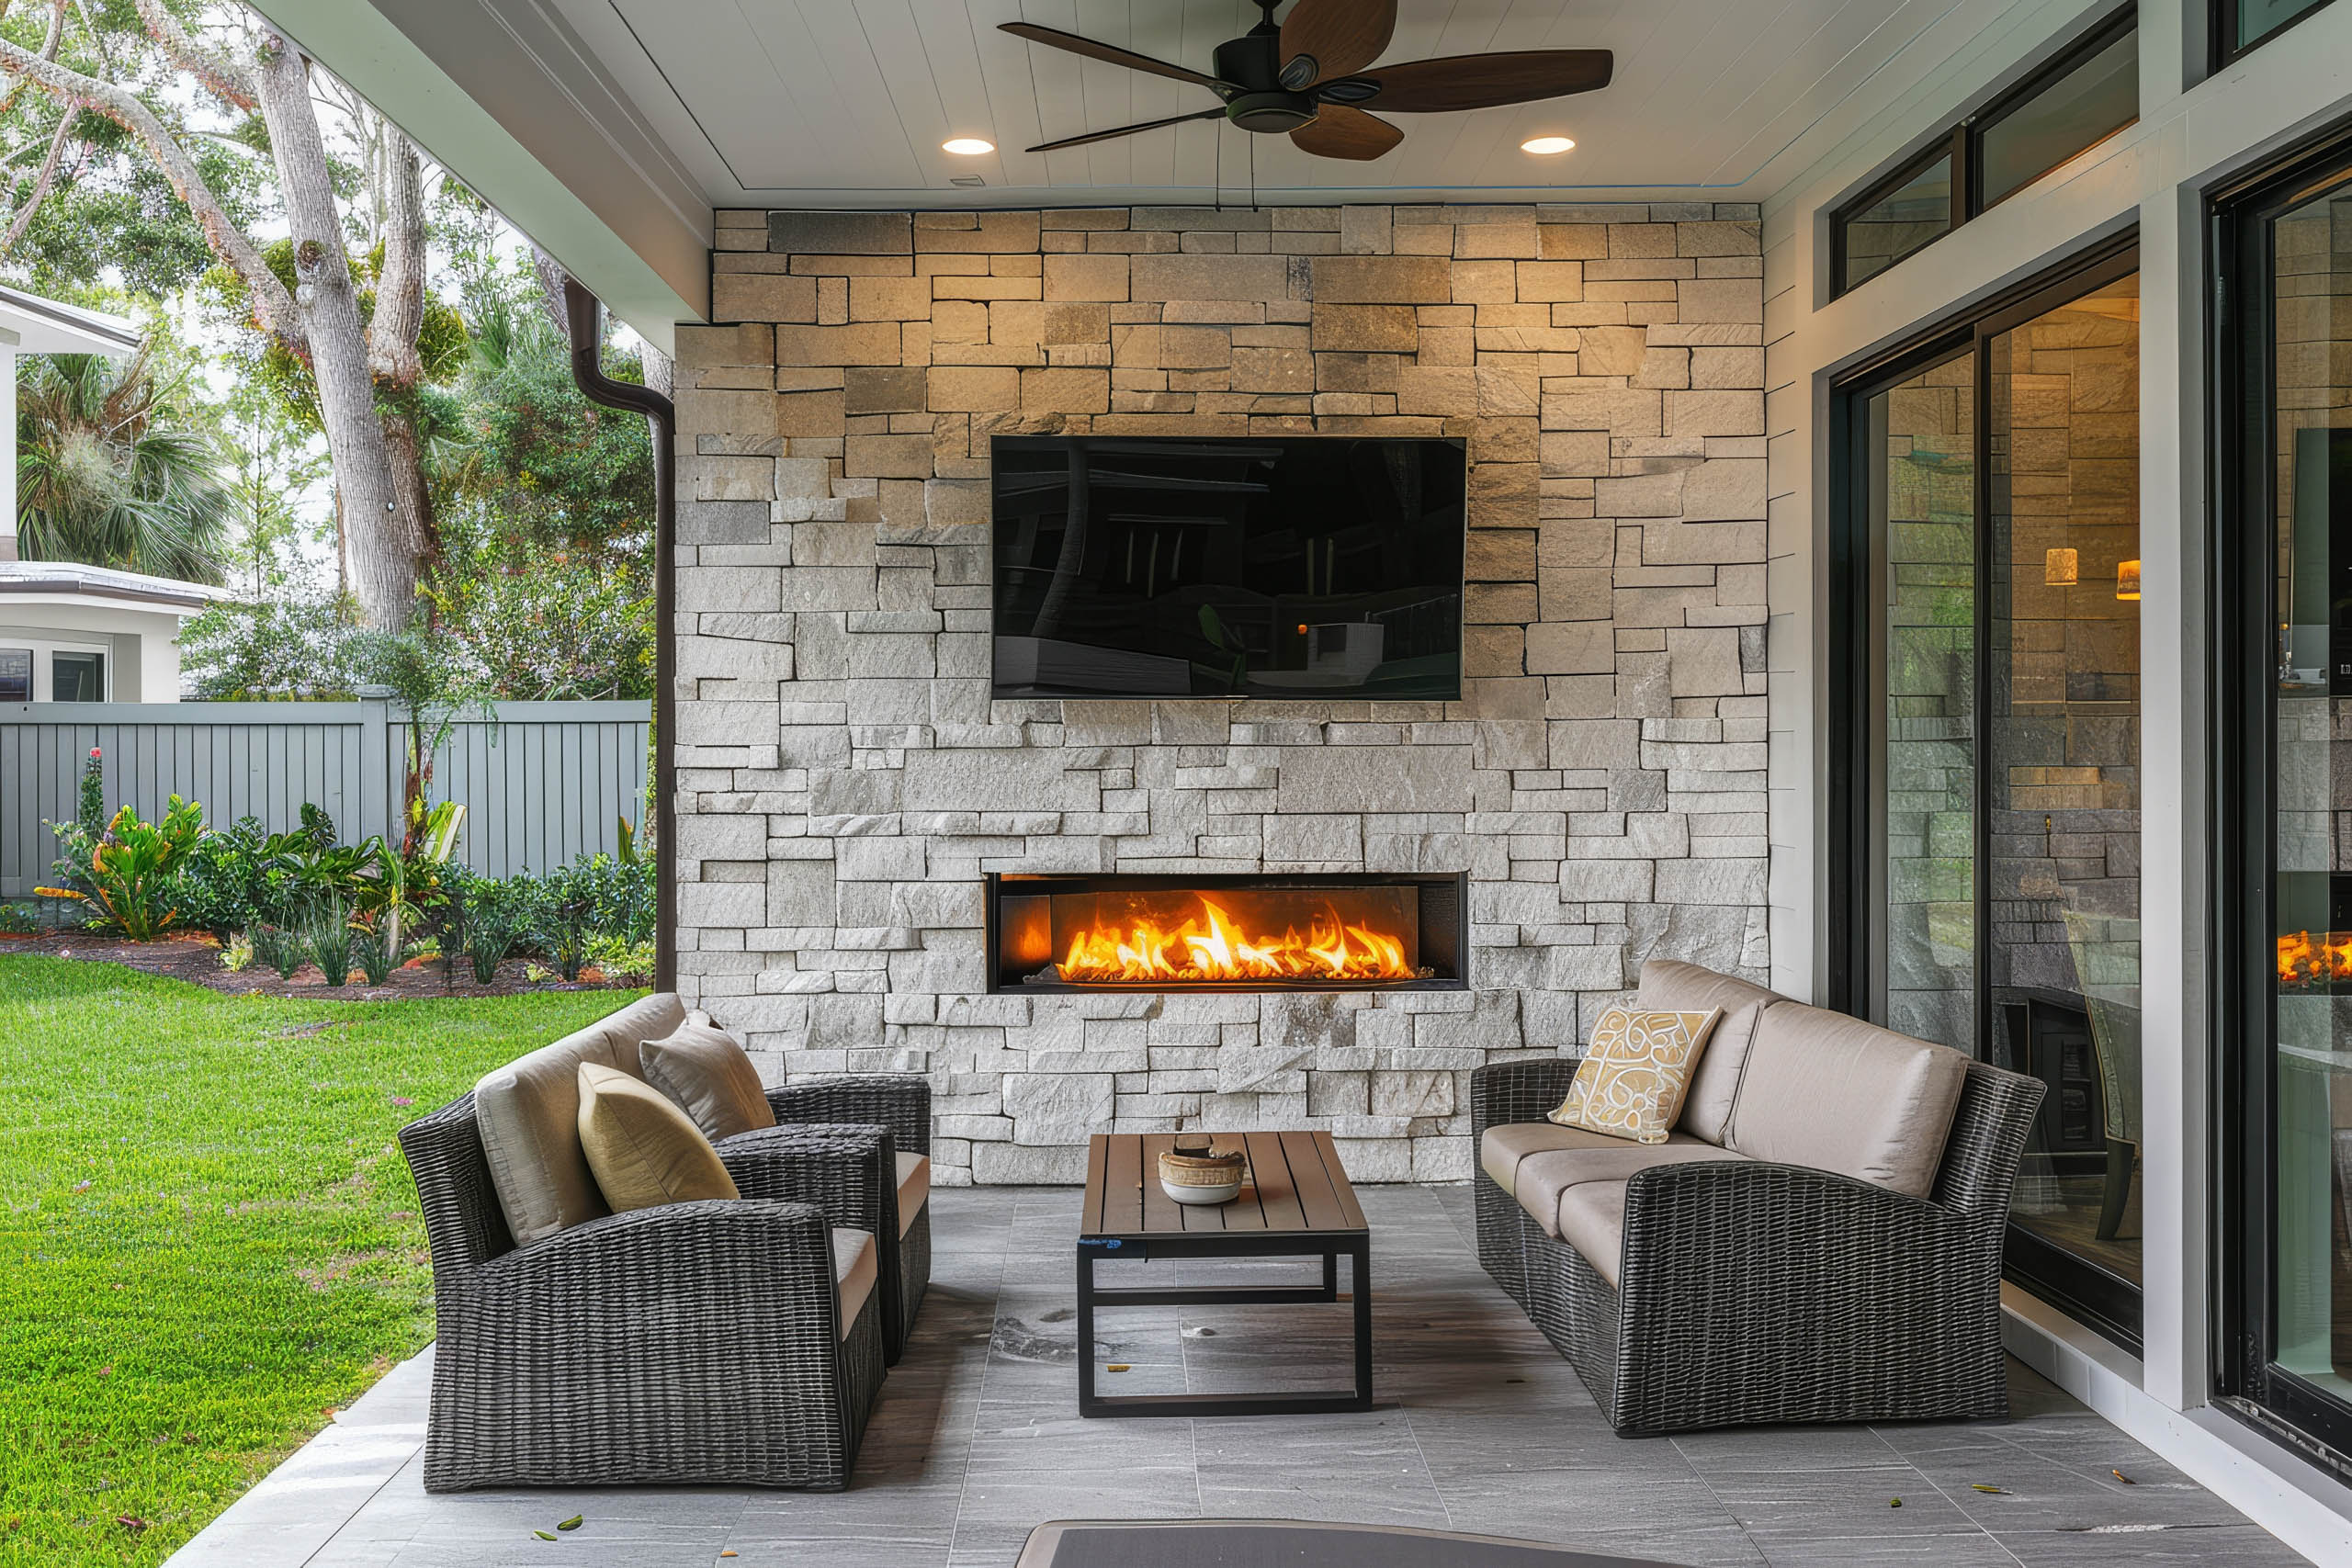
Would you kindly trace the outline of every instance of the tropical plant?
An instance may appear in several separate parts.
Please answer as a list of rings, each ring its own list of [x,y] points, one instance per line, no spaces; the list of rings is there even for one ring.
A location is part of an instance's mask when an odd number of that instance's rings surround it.
[[[586,958],[587,945],[598,934],[597,922],[602,891],[592,863],[559,868],[539,883],[532,900],[533,917],[528,934],[538,952],[554,961],[564,982],[576,981]]]
[[[37,907],[18,903],[0,902],[0,936],[28,936],[38,934],[40,929]]]
[[[332,988],[345,986],[353,963],[355,941],[350,905],[333,892],[319,890],[297,903],[291,924],[301,948],[321,971],[323,983]]]
[[[92,910],[90,925],[140,942],[155,940],[177,921],[174,871],[202,831],[202,807],[174,794],[161,818],[153,824],[141,820],[132,806],[123,806],[96,843],[88,842],[77,825],[51,825],[62,840],[72,841],[71,857],[82,859],[74,887],[36,887],[40,896],[80,901]]]
[[[657,962],[656,945],[650,941],[633,943],[616,936],[601,936],[592,940],[588,948],[588,961],[606,981],[630,985],[649,984],[654,976]]]
[[[279,974],[281,979],[289,982],[310,958],[300,932],[295,928],[266,920],[255,922],[246,932],[254,956]]]
[[[160,384],[145,349],[120,363],[97,355],[30,355],[20,360],[17,390],[17,525],[20,552],[28,558],[77,561],[209,583],[220,582],[235,499],[220,479],[217,451],[208,434],[188,427],[174,401],[175,389]]]
[[[537,887],[527,874],[502,881],[458,869],[449,879],[441,943],[446,965],[453,971],[460,953],[466,958],[478,984],[487,986],[495,983],[497,968],[526,935],[534,919]]]

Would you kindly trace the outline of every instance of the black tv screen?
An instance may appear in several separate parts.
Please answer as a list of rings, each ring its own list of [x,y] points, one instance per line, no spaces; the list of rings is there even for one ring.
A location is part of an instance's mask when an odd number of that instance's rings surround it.
[[[994,694],[1001,697],[1224,697],[1453,700],[1460,696],[1466,459],[1462,440],[1288,436],[1224,438],[999,436],[993,440]]]

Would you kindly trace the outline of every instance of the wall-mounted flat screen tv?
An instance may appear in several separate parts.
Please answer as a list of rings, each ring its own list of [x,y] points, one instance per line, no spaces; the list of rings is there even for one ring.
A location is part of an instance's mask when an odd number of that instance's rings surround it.
[[[1460,697],[1466,471],[1461,439],[1321,437],[999,436],[993,440],[994,692],[999,697],[1316,698],[1451,700]]]

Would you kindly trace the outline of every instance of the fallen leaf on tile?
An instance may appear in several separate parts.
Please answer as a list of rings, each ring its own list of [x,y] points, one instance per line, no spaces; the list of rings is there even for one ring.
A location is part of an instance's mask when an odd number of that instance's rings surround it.
[[[1982,1483],[1972,1483],[1972,1489],[1977,1492],[1989,1495],[2010,1495],[2007,1490],[1997,1486]]]
[[[552,1541],[559,1540],[557,1536],[551,1532],[541,1529],[533,1531],[535,1538],[544,1540]]]
[[[1122,1372],[1131,1370],[1130,1364],[1123,1363],[1114,1363],[1107,1365],[1105,1370],[1110,1372]]]
[[[560,1531],[568,1531],[575,1529],[581,1527],[584,1520],[584,1516],[576,1515],[558,1524],[555,1528]]]
[[[731,1558],[735,1557],[739,1554],[731,1549],[722,1551],[718,1555],[722,1558]]]
[[[1902,1499],[1898,1496],[1891,1499],[1890,1503],[1890,1506],[1894,1508],[1899,1508],[1904,1506]]]
[[[2137,1483],[2119,1470],[2111,1470],[2110,1473],[2120,1482],[2128,1485],[2133,1485]]]

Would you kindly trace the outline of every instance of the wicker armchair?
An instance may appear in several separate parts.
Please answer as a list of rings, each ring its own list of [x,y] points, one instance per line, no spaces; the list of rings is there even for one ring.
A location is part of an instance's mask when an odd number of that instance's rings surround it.
[[[893,1190],[869,1159],[878,1141],[869,1130],[786,1129],[729,1140],[721,1154],[744,1200],[680,1203],[600,1218],[515,1250],[493,1187],[469,1094],[401,1130],[401,1140],[418,1188],[434,1267],[437,1334],[424,1481],[431,1493],[495,1486],[727,1483],[832,1490],[844,1486],[883,1375],[883,1292],[877,1286],[842,1335],[831,1228],[866,1225]],[[865,1162],[840,1158],[844,1146],[867,1155]]]
[[[1554,1238],[1483,1170],[1474,1179],[1480,1261],[1570,1362],[1620,1433],[1657,1433],[1738,1424],[1901,1420],[2006,1416],[2008,1397],[1999,1314],[2002,1247],[2015,1170],[2043,1091],[2039,1081],[1971,1063],[1930,1199],[1919,1199],[1826,1170],[1727,1158],[1645,1168],[1628,1182],[1618,1289],[1568,1243]],[[1505,1122],[1536,1121],[1563,1100],[1578,1063],[1556,1058],[1491,1065],[1472,1074],[1474,1137]]]
[[[869,1153],[881,1175],[879,1210],[866,1219],[839,1222],[871,1230],[879,1245],[885,1354],[888,1365],[899,1360],[928,1286],[931,1269],[931,1217],[927,1201],[902,1228],[898,1198],[897,1155],[929,1155],[931,1145],[931,1087],[921,1074],[843,1076],[806,1080],[765,1091],[780,1127],[738,1135],[719,1145],[722,1156],[742,1145],[796,1132],[821,1134],[840,1145],[854,1132],[876,1145]]]

